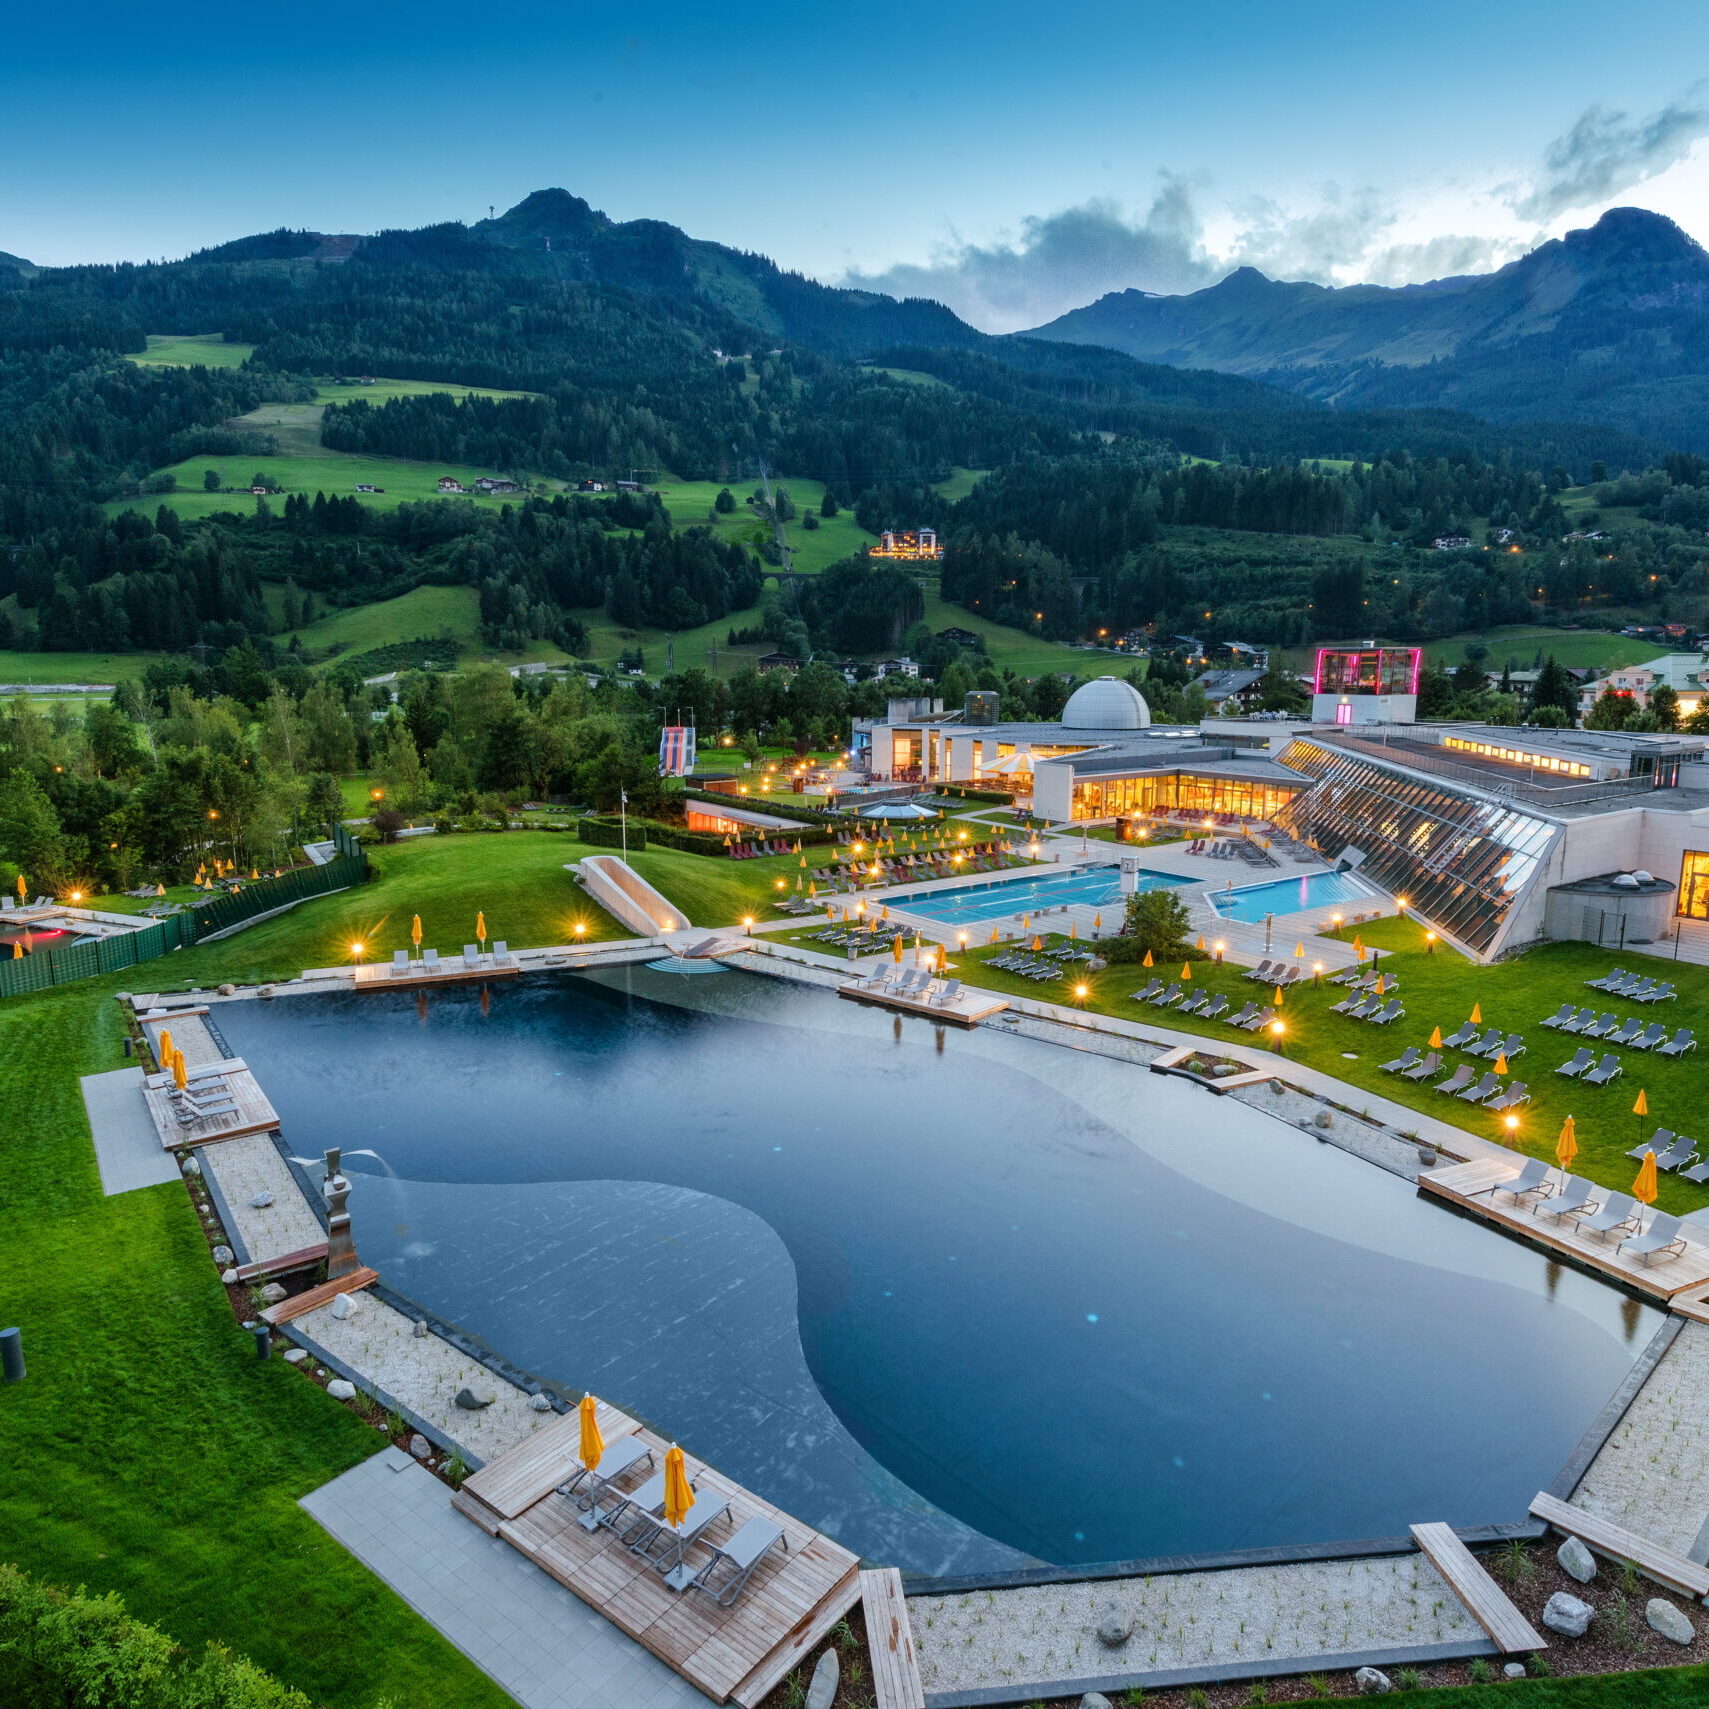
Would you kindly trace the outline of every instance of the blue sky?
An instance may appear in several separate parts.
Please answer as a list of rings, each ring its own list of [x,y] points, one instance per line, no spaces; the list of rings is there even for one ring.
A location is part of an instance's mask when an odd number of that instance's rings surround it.
[[[203,14],[74,1],[15,13],[0,73],[0,148],[12,169],[0,194],[0,247],[46,263],[168,255],[278,224],[357,231],[482,215],[544,185],[563,184],[618,218],[655,216],[830,280],[854,272],[895,289],[933,289],[990,324],[1027,318],[1113,283],[1188,289],[1243,259],[1296,278],[1402,280],[1489,265],[1620,200],[1657,207],[1709,238],[1709,17],[1699,0],[1630,0],[1616,15],[1578,0],[1462,0],[1346,12],[1290,0],[1224,0],[1216,9],[1140,3],[775,5],[623,7],[309,4]]]

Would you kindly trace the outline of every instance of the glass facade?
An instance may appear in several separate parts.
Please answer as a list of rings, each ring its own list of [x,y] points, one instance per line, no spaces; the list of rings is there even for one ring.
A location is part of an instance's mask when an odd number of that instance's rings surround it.
[[[1273,819],[1301,787],[1216,776],[1171,772],[1077,779],[1073,788],[1072,813],[1075,820],[1183,810],[1213,814],[1232,814],[1251,819]]]
[[[1709,919],[1709,852],[1688,851],[1684,854],[1678,890],[1677,911],[1681,916],[1698,919]]]
[[[1445,933],[1483,954],[1494,946],[1516,898],[1533,878],[1560,830],[1554,823],[1515,807],[1464,794],[1438,780],[1402,775],[1375,762],[1299,738],[1281,755],[1281,763],[1317,779],[1315,785],[1282,811],[1278,822],[1331,860],[1351,845],[1367,857],[1358,871],[1392,894],[1405,897],[1415,910]]]
[[[1592,767],[1586,764],[1536,752],[1483,741],[1444,735],[1441,745],[1445,750],[1465,752],[1532,769],[1588,779],[1594,776]]]
[[[1418,649],[1325,649],[1318,651],[1314,688],[1319,694],[1354,693],[1364,695],[1392,695],[1416,692],[1421,653]]]

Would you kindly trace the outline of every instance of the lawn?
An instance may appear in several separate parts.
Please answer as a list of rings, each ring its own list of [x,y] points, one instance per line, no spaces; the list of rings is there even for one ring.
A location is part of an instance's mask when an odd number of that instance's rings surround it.
[[[960,606],[947,603],[928,585],[924,602],[924,621],[936,632],[948,627],[961,627],[984,638],[987,655],[998,669],[1007,669],[1027,679],[1051,672],[1073,672],[1084,677],[1106,674],[1125,675],[1132,662],[1110,654],[1084,652],[991,621]]]
[[[1346,993],[1332,985],[1298,987],[1284,995],[1285,1054],[1344,1081],[1537,1156],[1552,1158],[1561,1123],[1572,1114],[1580,1147],[1574,1170],[1610,1188],[1629,1190],[1638,1166],[1624,1153],[1661,1124],[1709,1141],[1699,1107],[1709,1100],[1709,1059],[1694,1052],[1676,1060],[1630,1050],[1617,1051],[1625,1072],[1606,1087],[1586,1086],[1553,1073],[1577,1049],[1577,1040],[1537,1024],[1569,999],[1586,1007],[1601,995],[1583,985],[1618,964],[1674,979],[1682,995],[1673,1004],[1641,1005],[1604,997],[1597,1007],[1674,1026],[1695,1024],[1709,1003],[1709,968],[1608,952],[1580,944],[1548,945],[1496,966],[1479,966],[1444,948],[1425,953],[1421,929],[1407,921],[1387,921],[1359,931],[1366,945],[1395,945],[1380,963],[1397,975],[1406,1018],[1380,1029],[1329,1011]],[[1433,1026],[1449,1037],[1478,1004],[1486,1027],[1523,1034],[1527,1049],[1512,1059],[1509,1081],[1527,1081],[1532,1095],[1510,1140],[1497,1115],[1380,1070],[1409,1045],[1425,1048]],[[1153,974],[1129,964],[1043,986],[982,964],[1003,951],[980,945],[958,959],[964,979],[1008,993],[1072,1003],[1075,983],[1088,986],[1087,1009],[1257,1048],[1261,1041],[1221,1025],[1130,1001]],[[1193,964],[1193,984],[1239,1003],[1270,997],[1271,988],[1245,980],[1239,967]],[[1709,1205],[1709,1189],[1663,1174],[1659,1205],[1680,1214]],[[1463,1061],[1483,1070],[1493,1065],[1447,1051],[1443,1072]],[[1642,1119],[1631,1112],[1640,1087],[1651,1112]],[[1154,970],[1174,980],[1180,967],[1170,964]],[[1294,945],[1277,941],[1276,951],[1287,956]]]
[[[103,653],[0,651],[0,684],[114,683],[129,678],[138,678],[157,655],[148,653],[107,654]]]
[[[254,347],[248,344],[226,343],[218,333],[201,335],[148,335],[146,352],[131,355],[128,359],[142,366],[183,366],[198,365],[214,368],[239,367],[252,355]]]
[[[340,653],[362,652],[395,642],[422,637],[450,636],[459,651],[470,651],[480,646],[479,592],[471,587],[424,585],[396,598],[329,612],[297,632],[305,646],[321,653],[336,647]]]
[[[1514,625],[1458,634],[1422,643],[1429,661],[1451,668],[1466,662],[1468,645],[1480,645],[1486,649],[1482,664],[1486,672],[1498,676],[1504,666],[1530,670],[1537,654],[1552,655],[1567,668],[1611,668],[1643,662],[1667,650],[1648,642],[1599,630],[1563,629],[1538,625]],[[1287,659],[1297,670],[1311,670],[1317,647],[1287,649]],[[1328,646],[1365,646],[1364,637],[1353,640],[1321,643]],[[1378,645],[1411,646],[1419,643],[1379,641]]]
[[[730,481],[729,489],[738,502],[734,513],[720,514],[711,508],[723,483],[712,481],[691,482],[663,473],[648,482],[658,490],[676,527],[711,525],[720,535],[741,540],[770,538],[770,529],[759,523],[747,500],[760,487],[758,482]],[[817,530],[806,530],[800,516],[785,526],[795,571],[816,575],[833,562],[865,551],[877,538],[861,530],[848,510],[831,519],[820,518]],[[794,476],[775,480],[774,487],[785,488],[799,513],[817,512],[824,496],[824,484]]]
[[[934,484],[933,490],[947,500],[956,501],[968,496],[988,471],[957,467],[948,479]]]

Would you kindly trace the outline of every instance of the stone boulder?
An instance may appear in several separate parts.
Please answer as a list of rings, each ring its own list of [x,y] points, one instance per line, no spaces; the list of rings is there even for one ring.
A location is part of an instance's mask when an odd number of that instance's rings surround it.
[[[429,1440],[418,1433],[412,1436],[409,1443],[409,1451],[417,1460],[424,1461],[431,1459],[433,1452],[433,1446]]]
[[[805,1709],[832,1709],[840,1681],[840,1662],[836,1649],[827,1649],[819,1658],[812,1675],[805,1701]]]
[[[271,1207],[275,1202],[275,1196],[272,1192],[264,1190],[256,1194],[251,1198],[250,1203],[253,1208],[262,1209]]]
[[[239,1279],[237,1270],[233,1267],[229,1267],[222,1271],[220,1279],[223,1284],[228,1286],[235,1285]]]
[[[1673,1604],[1665,1599],[1653,1598],[1646,1603],[1645,1615],[1647,1624],[1660,1635],[1682,1646],[1693,1644],[1696,1634],[1693,1622]]]
[[[458,1391],[454,1399],[454,1404],[461,1409],[471,1411],[483,1410],[494,1403],[496,1396],[490,1393],[478,1395],[469,1388],[465,1387]]]
[[[182,1166],[182,1171],[186,1176],[197,1177],[202,1174],[202,1166],[199,1158],[193,1154],[184,1159]]]
[[[1387,1675],[1372,1667],[1366,1666],[1358,1669],[1353,1677],[1358,1693],[1365,1696],[1392,1692],[1395,1688],[1393,1683]]]
[[[237,988],[234,984],[228,982],[220,984],[217,988],[218,994],[223,997],[231,997],[235,995]]]
[[[412,1327],[412,1337],[417,1338],[427,1338],[430,1332],[426,1319],[416,1319]]]
[[[330,1309],[332,1318],[342,1321],[347,1320],[354,1316],[359,1309],[359,1294],[347,1292],[336,1295]]]
[[[269,1305],[278,1303],[287,1297],[287,1289],[281,1284],[274,1282],[265,1285],[261,1291],[261,1297],[264,1303]]]
[[[335,1378],[327,1384],[327,1393],[336,1400],[345,1401],[353,1399],[357,1395],[357,1390],[354,1384],[344,1379]]]
[[[1135,1628],[1135,1618],[1131,1613],[1123,1611],[1118,1605],[1111,1603],[1106,1606],[1101,1615],[1096,1630],[1097,1639],[1106,1647],[1116,1648],[1128,1642]]]
[[[224,1244],[216,1244],[212,1250],[212,1260],[219,1266],[223,1268],[232,1265],[235,1261],[235,1254],[229,1246]]]
[[[1527,1671],[1524,1663],[1510,1662],[1503,1665],[1503,1675],[1506,1679],[1513,1680],[1526,1678]]]
[[[529,1402],[530,1409],[537,1413],[549,1413],[553,1411],[553,1404],[549,1395],[542,1391],[531,1396]]]
[[[1104,1694],[1097,1692],[1089,1692],[1082,1696],[1078,1704],[1078,1709],[1113,1709],[1111,1702]]]
[[[284,1353],[283,1357],[286,1362],[297,1366],[307,1360],[309,1356],[306,1350],[302,1348],[291,1348]]]
[[[1556,1552],[1556,1559],[1562,1570],[1578,1582],[1588,1584],[1594,1580],[1597,1569],[1594,1556],[1582,1541],[1576,1537],[1568,1536]]]
[[[1550,1630],[1568,1637],[1582,1637],[1588,1629],[1594,1614],[1593,1606],[1567,1592],[1557,1592],[1550,1596],[1541,1616],[1541,1623]]]

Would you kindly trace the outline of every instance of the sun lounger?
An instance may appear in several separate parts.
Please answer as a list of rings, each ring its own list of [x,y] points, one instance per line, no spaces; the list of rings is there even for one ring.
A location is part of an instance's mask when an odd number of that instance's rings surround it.
[[[1474,1056],[1493,1058],[1499,1051],[1504,1035],[1500,1028],[1494,1028],[1485,1033],[1481,1039],[1464,1047],[1467,1053]]]
[[[1380,1065],[1382,1071],[1390,1073],[1402,1072],[1413,1067],[1420,1060],[1422,1053],[1417,1047],[1408,1047],[1399,1057]]]
[[[440,969],[440,959],[436,949],[430,948],[424,950],[422,957],[424,971],[437,973]]]
[[[1377,1011],[1370,1013],[1363,1017],[1375,1025],[1387,1025],[1400,1018],[1404,1018],[1405,1012],[1404,1008],[1398,1000],[1391,1000]]]
[[[1636,1228],[1638,1220],[1637,1208],[1634,1199],[1626,1193],[1611,1193],[1603,1209],[1598,1213],[1581,1221],[1578,1226],[1583,1231],[1603,1235]]]
[[[1612,1013],[1604,1013],[1596,1022],[1579,1029],[1580,1035],[1589,1038],[1603,1039],[1619,1029],[1621,1023],[1619,1017]]]
[[[1273,969],[1280,967],[1281,963],[1275,963],[1267,958],[1262,960],[1253,968],[1247,971],[1242,977],[1256,981],[1270,978]]]
[[[239,1107],[235,1101],[226,1100],[215,1103],[199,1104],[187,1101],[173,1105],[176,1118],[181,1126],[190,1127],[199,1121],[220,1115],[235,1113]]]
[[[1514,1082],[1505,1092],[1487,1100],[1484,1107],[1499,1112],[1514,1108],[1530,1099],[1527,1082]]]
[[[1643,1258],[1646,1262],[1658,1254],[1672,1256],[1683,1251],[1686,1243],[1678,1217],[1659,1212],[1654,1215],[1647,1230],[1622,1242],[1619,1247],[1621,1255]]]
[[[1153,978],[1144,989],[1131,993],[1131,1000],[1138,1002],[1149,1002],[1163,986],[1163,980],[1159,978]]]
[[[1653,990],[1657,988],[1658,982],[1651,978],[1634,978],[1622,986],[1610,988],[1610,994],[1633,1000],[1642,1000]]]
[[[1259,1032],[1267,1029],[1271,1022],[1276,1019],[1276,1011],[1272,1008],[1265,1008],[1246,1021],[1239,1023],[1248,1031]]]
[[[1690,1029],[1679,1029],[1672,1038],[1657,1046],[1659,1054],[1667,1056],[1679,1056],[1696,1047],[1694,1031]]]
[[[947,1006],[954,1003],[960,995],[962,990],[962,982],[958,980],[950,980],[943,985],[935,1000],[940,1006]]]
[[[1555,1014],[1540,1021],[1539,1024],[1546,1027],[1555,1028],[1563,1026],[1572,1019],[1576,1012],[1576,1006],[1571,1002],[1564,1002]]]
[[[1202,992],[1178,1006],[1177,1014],[1197,1014],[1209,1007],[1211,999],[1210,994]]]
[[[1502,1084],[1501,1077],[1489,1071],[1474,1085],[1468,1086],[1457,1094],[1462,1101],[1479,1102],[1499,1090]]]
[[[1228,1017],[1227,1024],[1236,1027],[1244,1027],[1259,1010],[1259,1005],[1249,1002],[1243,1006],[1239,1013]]]
[[[1526,1053],[1528,1048],[1522,1036],[1517,1034],[1508,1034],[1499,1050],[1495,1054],[1504,1056],[1511,1060]]]
[[[1593,1008],[1580,1009],[1572,1021],[1561,1023],[1560,1030],[1581,1034],[1597,1021],[1597,1011]]]
[[[1657,1169],[1672,1172],[1680,1170],[1693,1161],[1696,1154],[1696,1146],[1694,1141],[1682,1136],[1673,1143],[1666,1152],[1657,1154]]]
[[[1596,1062],[1595,1052],[1586,1047],[1580,1047],[1569,1060],[1558,1067],[1555,1072],[1560,1075],[1572,1078],[1582,1074]]]
[[[462,958],[465,968],[472,968],[478,965],[483,958],[477,944],[469,943],[463,946]]]
[[[1226,995],[1219,994],[1203,1012],[1203,1019],[1212,1020],[1220,1018],[1231,1005]]]
[[[1383,1008],[1383,999],[1374,995],[1367,995],[1360,1000],[1358,1004],[1346,1011],[1349,1018],[1360,1020],[1373,1018]]]
[[[494,940],[492,947],[492,961],[494,966],[505,967],[516,965],[516,957],[514,953],[509,951],[507,942],[503,940]]]
[[[1592,1214],[1599,1206],[1590,1199],[1596,1189],[1593,1183],[1580,1177],[1568,1176],[1562,1191],[1535,1204],[1533,1208],[1538,1215],[1551,1215],[1559,1218]]]
[[[1654,1152],[1659,1158],[1676,1137],[1673,1131],[1658,1127],[1651,1139],[1641,1141],[1625,1154],[1630,1158],[1641,1160],[1646,1152]]]
[[[1364,1001],[1364,995],[1359,992],[1351,991],[1338,1002],[1329,1006],[1331,1012],[1350,1013]]]
[[[1448,1094],[1458,1093],[1470,1082],[1475,1071],[1469,1064],[1459,1064],[1450,1077],[1436,1085],[1434,1089],[1438,1092]]]
[[[769,1520],[757,1516],[749,1519],[722,1544],[712,1547],[711,1557],[691,1581],[691,1587],[712,1596],[719,1607],[728,1608],[737,1600],[754,1570],[773,1547],[780,1545],[787,1551],[787,1540],[782,1529]]]
[[[1585,1073],[1582,1078],[1587,1083],[1601,1085],[1609,1082],[1623,1072],[1623,1067],[1619,1060],[1612,1055],[1605,1055],[1598,1067]]]
[[[596,1525],[616,1532],[621,1540],[663,1508],[665,1497],[665,1474],[662,1468],[654,1471],[645,1483],[629,1495],[621,1496],[613,1506],[599,1513]]]
[[[1604,990],[1610,989],[1629,980],[1633,976],[1621,968],[1615,968],[1599,979],[1584,981],[1587,987]]]
[[[1667,1028],[1659,1023],[1650,1023],[1642,1034],[1631,1040],[1631,1048],[1648,1051],[1659,1046],[1667,1036]]]
[[[390,971],[391,975],[395,976],[405,974],[409,971],[409,956],[407,951],[403,950],[394,951]]]
[[[1637,1000],[1648,1003],[1673,1000],[1678,996],[1675,986],[1670,983],[1663,983],[1638,995]]]
[[[1178,982],[1168,986],[1166,990],[1151,999],[1152,1006],[1169,1007],[1177,1003],[1183,994],[1183,988]]]
[[[1610,1045],[1623,1046],[1631,1045],[1644,1032],[1644,1024],[1639,1018],[1631,1018],[1615,1032],[1606,1036],[1604,1041]]]
[[[1454,1033],[1444,1040],[1444,1048],[1453,1049],[1461,1049],[1478,1037],[1478,1027],[1468,1022]]]
[[[1490,1188],[1491,1196],[1501,1194],[1518,1199],[1543,1190],[1546,1188],[1549,1165],[1542,1159],[1527,1159],[1517,1175]]]
[[[571,1477],[554,1492],[572,1501],[583,1514],[579,1522],[588,1531],[598,1530],[599,1522],[599,1503],[619,1479],[644,1459],[650,1467],[653,1461],[652,1450],[635,1435],[619,1439],[606,1448],[595,1470],[579,1465]]]
[[[1438,1052],[1430,1051],[1415,1065],[1402,1071],[1402,1077],[1415,1081],[1421,1081],[1428,1078],[1439,1070],[1442,1059]]]
[[[650,1533],[644,1533],[628,1544],[632,1552],[641,1556],[658,1570],[672,1589],[682,1592],[692,1582],[693,1574],[686,1564],[687,1551],[697,1538],[728,1511],[728,1501],[717,1497],[705,1497],[697,1501],[680,1523],[673,1526],[657,1520]]]
[[[1691,1181],[1696,1184],[1702,1184],[1709,1180],[1709,1159],[1681,1172],[1681,1178]]]

